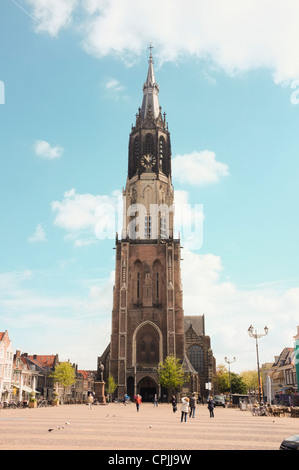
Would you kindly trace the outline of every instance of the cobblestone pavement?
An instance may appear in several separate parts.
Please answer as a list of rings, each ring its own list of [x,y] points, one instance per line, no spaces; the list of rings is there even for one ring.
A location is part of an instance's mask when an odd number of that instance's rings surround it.
[[[206,405],[197,405],[195,418],[188,418],[187,422],[180,423],[180,412],[173,413],[171,405],[164,404],[154,408],[152,404],[145,403],[141,405],[139,413],[134,405],[113,404],[93,406],[91,410],[85,405],[67,405],[56,407],[29,409],[8,409],[0,410],[0,450],[108,450],[114,452],[118,450],[177,450],[278,450],[281,442],[285,437],[299,433],[299,419],[287,417],[280,418],[252,416],[251,412],[227,408],[215,408],[215,418],[210,418]]]

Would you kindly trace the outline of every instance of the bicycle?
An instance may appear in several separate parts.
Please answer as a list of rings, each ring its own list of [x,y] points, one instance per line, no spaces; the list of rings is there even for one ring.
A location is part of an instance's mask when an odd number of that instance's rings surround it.
[[[259,405],[261,406],[253,406],[251,410],[253,416],[268,416],[269,414],[266,407],[263,405]]]

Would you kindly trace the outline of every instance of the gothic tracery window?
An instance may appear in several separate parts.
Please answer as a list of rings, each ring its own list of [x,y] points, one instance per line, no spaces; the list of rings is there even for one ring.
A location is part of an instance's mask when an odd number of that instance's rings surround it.
[[[137,334],[136,339],[136,363],[141,366],[157,366],[159,362],[159,335],[157,331],[151,324],[146,324],[141,327]]]
[[[140,154],[140,148],[139,139],[137,136],[134,141],[134,156],[136,161],[138,161]]]
[[[153,138],[151,134],[147,134],[146,136],[145,143],[145,153],[148,154],[153,154]]]
[[[201,346],[197,345],[192,345],[188,350],[188,357],[195,370],[198,372],[203,372],[204,368],[204,356],[203,349]]]

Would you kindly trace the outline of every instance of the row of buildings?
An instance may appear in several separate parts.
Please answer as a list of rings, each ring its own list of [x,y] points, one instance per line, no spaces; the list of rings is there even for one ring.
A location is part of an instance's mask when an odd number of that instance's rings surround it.
[[[21,354],[18,349],[15,353],[7,329],[5,332],[0,332],[0,402],[9,402],[13,400],[15,403],[29,400],[30,394],[35,394],[36,398],[45,400],[51,403],[54,392],[58,392],[61,398],[63,395],[63,390],[56,384],[51,376],[59,362],[58,354],[52,355],[30,355],[26,353]],[[66,390],[66,397],[69,402],[80,403],[86,400],[89,391],[93,391],[94,387],[95,371],[90,371],[78,370],[77,366],[73,363],[76,379],[75,383]]]
[[[274,357],[274,362],[263,364],[263,395],[267,398],[267,402],[298,406],[299,404],[299,391],[298,387],[299,367],[299,326],[297,326],[297,335],[294,337],[295,341],[295,348],[285,347],[280,354]]]
[[[9,337],[8,331],[0,332],[0,401],[12,401],[18,402],[29,399],[31,392],[35,393],[38,398],[51,402],[54,391],[58,391],[62,398],[63,393],[51,376],[59,362],[58,354],[52,355],[29,355],[18,350],[14,352],[12,342]],[[263,396],[269,402],[282,403],[288,405],[299,405],[299,398],[296,367],[296,356],[298,352],[295,344],[295,348],[285,347],[279,355],[274,357],[274,362],[263,364],[262,370],[263,380]],[[85,401],[90,391],[94,391],[94,382],[96,378],[96,371],[78,370],[77,366],[73,364],[77,381],[66,392],[68,402],[80,403]],[[193,367],[187,362],[185,367],[190,378],[194,380]],[[299,326],[297,331],[299,340]],[[192,390],[192,384],[188,384]]]

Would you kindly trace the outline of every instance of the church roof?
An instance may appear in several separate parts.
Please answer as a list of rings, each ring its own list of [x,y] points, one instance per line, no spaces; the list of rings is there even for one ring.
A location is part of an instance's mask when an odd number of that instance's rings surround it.
[[[190,373],[197,374],[199,373],[195,370],[187,356],[185,354],[182,364],[184,366],[185,372]]]
[[[184,329],[185,333],[191,325],[195,332],[199,337],[201,336],[205,336],[205,332],[204,315],[200,315],[198,316],[184,316]]]

